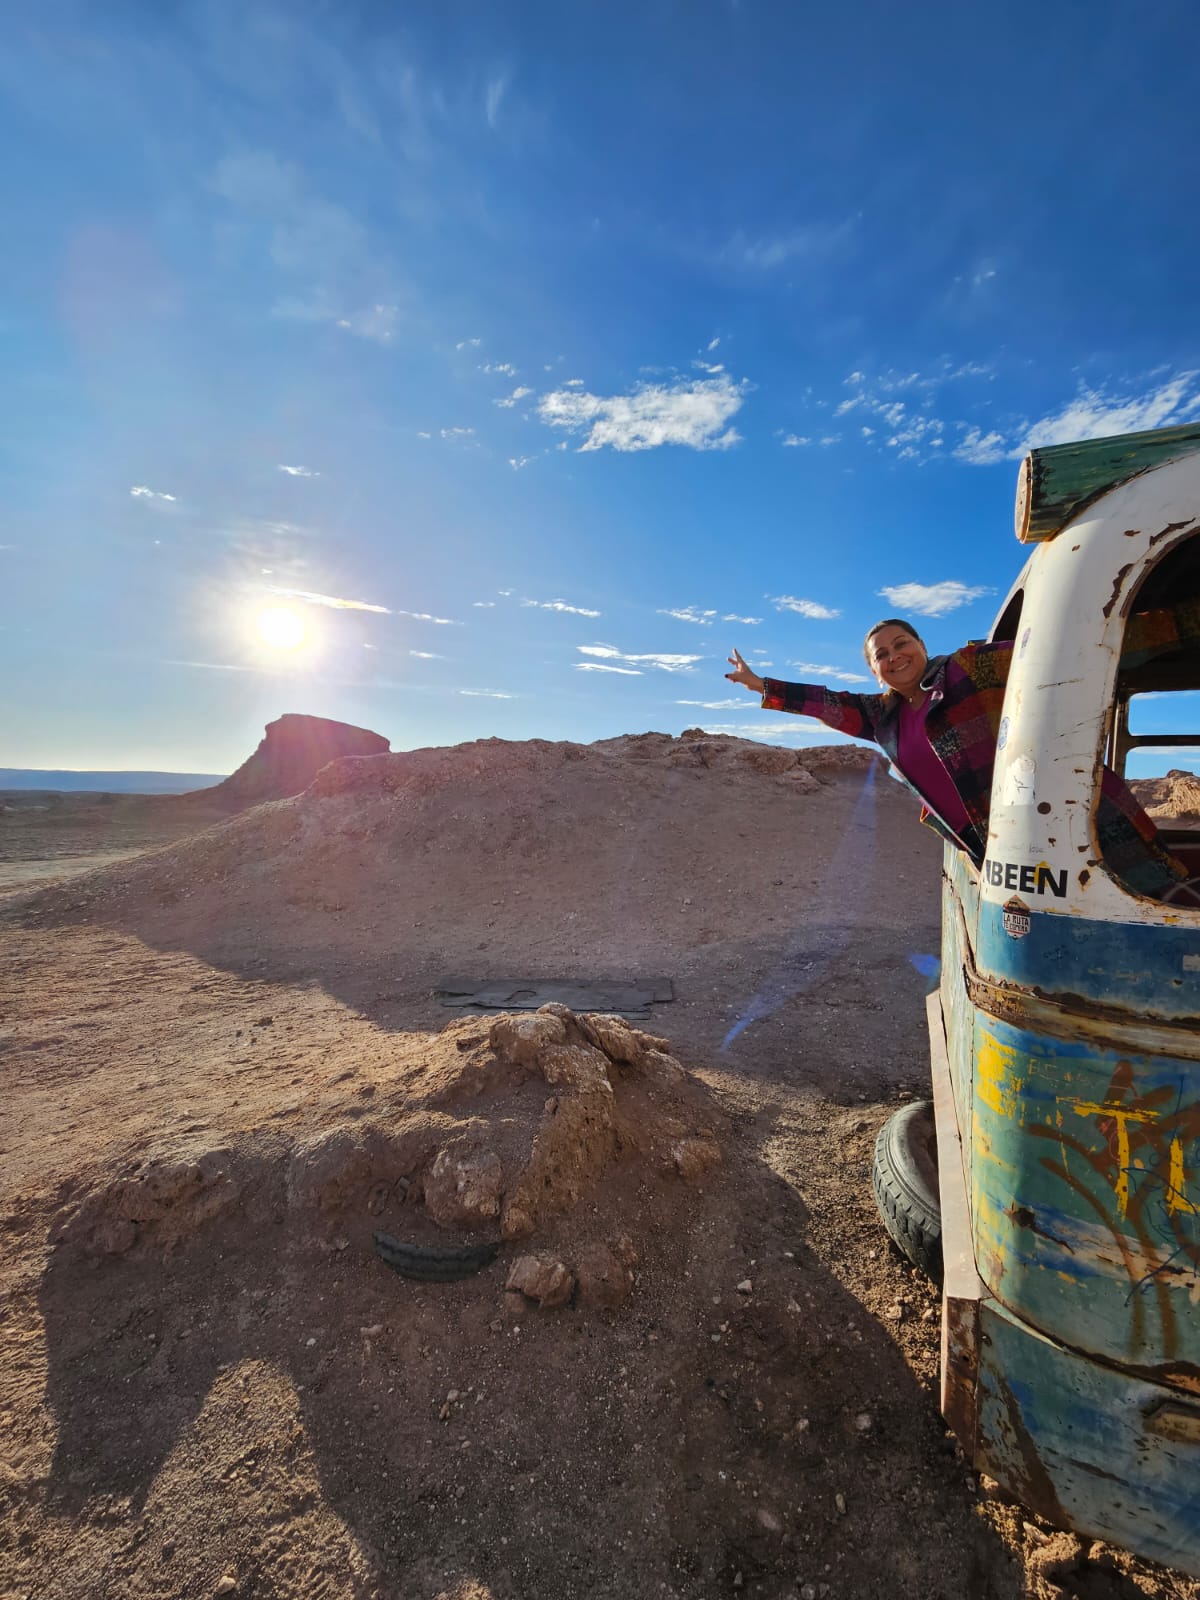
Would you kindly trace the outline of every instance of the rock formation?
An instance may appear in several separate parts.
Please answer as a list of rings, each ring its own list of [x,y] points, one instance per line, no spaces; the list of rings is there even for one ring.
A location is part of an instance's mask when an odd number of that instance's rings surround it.
[[[340,758],[375,756],[391,753],[389,741],[376,733],[333,720],[287,712],[268,726],[258,748],[227,780],[204,792],[205,799],[216,798],[241,806],[294,796],[306,790],[322,767]]]

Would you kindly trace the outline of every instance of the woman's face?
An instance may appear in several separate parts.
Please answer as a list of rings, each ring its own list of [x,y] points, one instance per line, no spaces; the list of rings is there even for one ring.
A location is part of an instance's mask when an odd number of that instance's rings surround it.
[[[918,687],[928,659],[923,645],[908,629],[890,624],[871,636],[867,648],[870,664],[880,683],[904,695],[911,695]]]

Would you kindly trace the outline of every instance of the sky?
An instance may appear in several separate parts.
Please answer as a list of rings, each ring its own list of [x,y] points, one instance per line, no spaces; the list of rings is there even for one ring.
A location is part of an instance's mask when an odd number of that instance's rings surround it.
[[[771,714],[723,679],[732,645],[770,675],[870,690],[860,641],[881,616],[911,616],[934,653],[985,635],[1025,554],[1012,534],[1017,465],[1030,446],[1183,422],[1200,416],[1195,7],[1177,0],[1138,10],[1101,0],[991,7],[867,0],[827,9],[776,0],[408,0],[408,4],[0,0],[0,215],[0,766],[229,772],[283,711],[369,726],[401,749],[484,737],[576,739],[701,726],[798,746],[831,741],[817,724]]]

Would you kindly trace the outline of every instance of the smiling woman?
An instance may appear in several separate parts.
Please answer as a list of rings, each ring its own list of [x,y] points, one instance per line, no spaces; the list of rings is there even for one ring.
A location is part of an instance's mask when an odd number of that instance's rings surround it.
[[[304,617],[296,610],[286,607],[269,607],[257,613],[255,623],[257,634],[263,642],[275,649],[290,651],[300,648],[307,640],[307,627]]]

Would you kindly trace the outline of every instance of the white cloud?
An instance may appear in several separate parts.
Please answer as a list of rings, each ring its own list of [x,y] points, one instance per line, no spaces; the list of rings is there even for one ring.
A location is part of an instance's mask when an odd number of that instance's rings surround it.
[[[952,452],[953,456],[970,464],[983,465],[996,464],[1007,457],[1007,447],[1001,434],[995,430],[983,435],[979,427],[971,426],[967,430],[962,440]]]
[[[1010,453],[1011,459],[1018,459],[1032,449],[1044,446],[1146,430],[1189,421],[1200,407],[1199,372],[1193,370],[1182,373],[1140,395],[1119,396],[1083,386],[1076,398],[1058,412],[1047,415],[1029,426],[1020,442]]]
[[[715,610],[698,611],[693,605],[685,608],[669,609],[659,608],[656,614],[665,615],[678,620],[704,626],[712,626],[712,619],[717,615]]]
[[[508,463],[515,471],[519,471],[534,461],[538,457],[534,456],[522,456],[516,457],[508,458]]]
[[[496,602],[492,601],[477,601],[472,603],[475,608],[494,608]]]
[[[479,338],[469,338],[457,342],[455,347],[457,351],[469,348],[478,348],[483,341]]]
[[[807,681],[818,681],[823,682],[828,680],[841,681],[849,683],[869,683],[873,681],[869,676],[863,674],[847,672],[830,665],[818,664],[802,661],[788,661],[788,665],[795,668],[799,671],[813,674],[812,679]]]
[[[943,360],[932,373],[888,371],[868,381],[867,374],[857,370],[844,379],[844,386],[857,391],[837,404],[833,415],[841,417],[856,409],[887,426],[880,435],[878,427],[863,423],[859,430],[861,438],[896,453],[896,459],[924,464],[944,448],[948,423],[932,413],[936,392],[941,386],[966,378],[991,377],[991,369],[980,363],[968,362],[955,367]],[[955,453],[965,460],[983,459],[972,454],[973,446],[965,441]],[[964,430],[968,425],[959,421],[953,425]],[[908,399],[896,398],[903,393]]]
[[[677,700],[675,704],[706,709],[744,709],[752,703],[744,698],[709,701],[686,699]]]
[[[578,607],[559,600],[548,602],[541,602],[531,599],[525,599],[520,602],[523,607],[536,608],[594,618],[599,617],[602,613],[597,610]]]
[[[440,430],[440,438],[453,442],[464,442],[474,436],[475,431],[473,427],[460,427],[444,428]]]
[[[719,345],[721,341],[719,336],[712,338],[705,349],[709,352],[714,351]]]
[[[408,617],[413,620],[425,621],[438,625],[446,625],[453,626],[460,625],[452,619],[446,619],[427,613],[419,613],[406,610],[398,610],[395,614]]]
[[[486,373],[496,373],[508,376],[516,376],[518,370],[512,363],[486,363],[479,369]]]
[[[488,123],[490,127],[495,128],[501,104],[508,88],[510,79],[507,74],[502,74],[488,81],[485,93],[485,110]]]
[[[446,658],[435,653],[410,649],[407,654],[413,658],[428,660],[431,659],[444,659]]]
[[[388,615],[392,614],[391,609],[385,606],[372,603],[338,597],[292,588],[270,585],[263,586],[270,593],[303,601],[307,603],[337,609],[356,610]]]
[[[509,700],[516,698],[514,694],[503,691],[461,689],[457,691],[461,696],[491,698]]]
[[[271,265],[293,285],[276,303],[271,314],[300,321],[331,323],[354,335],[388,344],[392,337],[399,308],[391,301],[397,292],[398,275],[389,261],[377,255],[371,235],[361,221],[348,209],[313,189],[304,170],[264,149],[245,149],[223,158],[208,180],[209,188],[237,210],[255,232],[265,231]],[[343,285],[353,285],[352,298],[339,287]]]
[[[310,478],[321,475],[318,471],[311,470],[303,466],[296,466],[279,464],[278,470],[289,475],[295,477]]]
[[[725,614],[722,618],[723,621],[744,625],[760,625],[764,619],[746,616],[741,616],[734,614]]]
[[[357,336],[386,344],[393,338],[399,310],[395,304],[376,304],[359,311],[336,318],[336,326]]]
[[[566,380],[563,386],[570,388],[580,388],[584,386],[584,380],[577,377]],[[545,370],[551,370],[548,366]]]
[[[805,446],[811,443],[811,438],[808,436],[801,436],[794,433],[786,435],[782,441],[783,446],[787,448],[793,448]]]
[[[738,229],[720,254],[720,259],[754,271],[768,271],[798,259],[816,260],[826,259],[844,244],[855,224],[855,219],[832,223],[817,222],[803,225],[784,233],[752,237]]]
[[[877,593],[900,611],[923,616],[940,617],[996,591],[985,587],[971,587],[955,580],[948,580],[932,585],[909,583],[881,588]]]
[[[679,378],[672,383],[642,384],[629,394],[604,397],[565,388],[544,395],[538,405],[539,416],[549,426],[586,434],[581,451],[597,451],[607,446],[618,451],[636,451],[674,444],[697,450],[725,449],[739,442],[740,435],[726,423],[741,408],[747,386],[723,374],[705,379]]]
[[[778,611],[791,611],[806,617],[817,619],[832,619],[841,615],[840,610],[829,608],[817,602],[785,595],[779,596],[766,596]]]
[[[841,434],[825,435],[820,439],[819,443],[823,446],[830,446],[840,442]]]
[[[580,653],[593,657],[635,664],[642,664],[666,672],[691,672],[703,657],[696,655],[657,653],[627,653],[607,645],[576,646]]]
[[[155,491],[144,485],[138,485],[132,487],[129,491],[132,497],[169,502],[175,502],[178,497],[169,493]]]
[[[771,722],[767,721],[723,724],[708,723],[703,730],[711,734],[745,737],[773,743],[795,740],[807,745],[850,744],[855,741],[809,718],[792,716],[786,721]],[[745,703],[752,706],[752,700]]]
[[[599,672],[638,676],[643,675],[641,670],[598,663],[588,662],[586,663],[575,663],[575,669],[587,672]]]
[[[428,440],[432,438],[431,432],[422,430],[418,430],[418,437]]]
[[[521,400],[533,393],[531,388],[523,386],[517,386],[510,396],[496,399],[493,403],[497,406],[503,408],[512,408]]]

